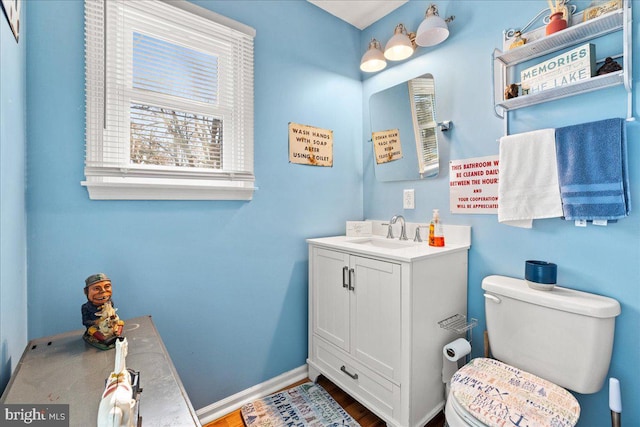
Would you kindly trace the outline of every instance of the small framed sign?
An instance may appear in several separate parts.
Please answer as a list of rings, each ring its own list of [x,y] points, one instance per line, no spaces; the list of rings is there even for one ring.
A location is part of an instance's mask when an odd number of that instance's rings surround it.
[[[377,164],[381,164],[401,159],[403,157],[399,131],[399,129],[391,129],[377,132],[372,132],[372,142],[373,140],[375,159]]]
[[[450,211],[455,214],[497,214],[498,209],[499,155],[457,160],[450,161]]]
[[[320,166],[333,167],[333,131],[305,125],[293,123],[289,123],[289,159],[290,163],[303,164],[315,166]]]

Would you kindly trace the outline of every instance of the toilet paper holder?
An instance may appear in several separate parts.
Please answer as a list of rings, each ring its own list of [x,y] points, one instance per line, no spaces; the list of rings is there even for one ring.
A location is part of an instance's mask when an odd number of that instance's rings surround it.
[[[468,322],[466,316],[461,314],[456,314],[438,322],[441,328],[461,334],[465,333],[470,330],[474,327],[477,326],[478,320],[472,317]]]
[[[459,366],[458,362],[462,359],[466,360],[471,350],[472,335],[471,331],[473,327],[477,326],[478,320],[474,318],[467,320],[466,315],[457,313],[438,322],[439,326],[444,329],[455,333],[459,335],[465,334],[470,339],[459,338],[443,347],[442,374],[442,380],[445,385],[445,395],[448,395],[448,389],[450,380],[454,373],[458,370]],[[459,342],[465,344],[460,346]]]

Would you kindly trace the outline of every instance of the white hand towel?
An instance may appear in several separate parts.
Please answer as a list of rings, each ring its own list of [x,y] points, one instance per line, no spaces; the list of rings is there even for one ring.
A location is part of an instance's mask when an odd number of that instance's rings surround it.
[[[555,128],[538,130],[519,134],[505,136],[500,139],[499,165],[498,202],[498,222],[524,228],[531,228],[533,219],[561,217],[563,215],[558,178],[555,142]]]

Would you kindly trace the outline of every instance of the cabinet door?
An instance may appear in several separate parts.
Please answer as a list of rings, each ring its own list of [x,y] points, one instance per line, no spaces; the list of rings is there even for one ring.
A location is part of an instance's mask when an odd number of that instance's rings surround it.
[[[360,361],[379,373],[393,379],[400,380],[401,324],[401,274],[400,265],[388,262],[358,257],[352,257],[352,266],[354,270],[352,299],[352,342],[351,353]]]
[[[348,279],[349,255],[344,253],[322,249],[314,250],[312,283],[314,300],[313,307],[313,332],[345,351],[349,351],[349,289],[345,284]]]

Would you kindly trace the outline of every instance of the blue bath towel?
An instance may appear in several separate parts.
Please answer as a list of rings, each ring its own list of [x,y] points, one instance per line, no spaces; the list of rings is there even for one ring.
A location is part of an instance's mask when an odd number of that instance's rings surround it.
[[[590,220],[599,219],[612,220],[622,218],[628,215],[631,207],[627,166],[626,129],[624,120],[615,118],[556,129],[556,145],[558,169],[558,176],[564,216],[566,220]]]

